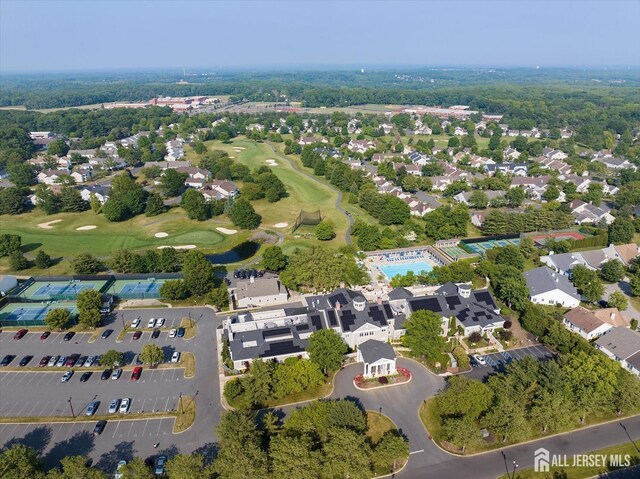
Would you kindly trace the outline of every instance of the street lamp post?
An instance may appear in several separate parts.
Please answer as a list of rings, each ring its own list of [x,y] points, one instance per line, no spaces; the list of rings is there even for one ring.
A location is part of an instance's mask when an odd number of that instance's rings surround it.
[[[76,419],[75,418],[75,415],[72,404],[72,397],[69,397],[68,402],[71,410],[72,418]]]
[[[182,415],[184,413],[183,409],[182,398],[182,392],[180,392],[179,397],[179,401],[180,411]]]
[[[515,474],[518,467],[518,465],[514,459],[513,463],[513,467],[512,478],[515,479]]]

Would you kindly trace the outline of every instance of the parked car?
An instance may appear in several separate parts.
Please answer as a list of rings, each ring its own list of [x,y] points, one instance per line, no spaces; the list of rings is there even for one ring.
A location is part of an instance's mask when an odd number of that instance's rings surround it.
[[[43,356],[40,361],[38,365],[39,367],[43,367],[47,366],[47,365],[50,360],[50,356]]]
[[[139,367],[135,367],[133,371],[131,376],[131,380],[136,381],[140,379],[143,369],[142,367],[138,366]]]
[[[68,382],[71,377],[73,376],[74,372],[73,370],[68,370],[70,371],[65,372],[60,380],[64,383]]]
[[[152,333],[151,338],[153,339],[157,339],[160,335],[160,331],[159,329],[155,329]]]
[[[112,373],[112,370],[110,369],[106,369],[102,372],[101,376],[101,380],[105,380],[109,379]]]
[[[128,413],[130,408],[131,402],[131,398],[123,398],[120,403],[119,412],[123,414],[124,414]]]
[[[21,329],[15,333],[13,337],[14,340],[19,340],[27,334],[28,330],[26,329]]]
[[[97,410],[100,403],[100,401],[92,401],[87,407],[86,412],[86,416],[90,416],[94,415]]]
[[[116,369],[114,369],[111,375],[111,380],[118,380],[122,373],[122,369],[118,368]]]
[[[28,356],[24,356],[19,363],[19,366],[24,367],[33,359],[33,356],[31,355],[26,355]]]
[[[150,328],[154,328],[156,324],[156,320],[155,318],[151,318],[148,320],[147,327]]]
[[[136,331],[133,335],[133,340],[138,340],[142,335],[142,331]]]
[[[0,366],[6,367],[7,366],[14,360],[16,356],[14,355],[5,355],[0,363]]]
[[[58,361],[59,360],[59,356],[55,355],[50,357],[48,362],[47,365],[49,367],[54,367]]]
[[[64,341],[69,341],[75,336],[75,332],[70,331],[65,334],[63,338]]]
[[[48,331],[46,331],[42,333],[40,337],[40,340],[45,340],[49,337],[51,333]]]
[[[475,354],[477,355],[475,355],[472,356],[475,363],[480,366],[484,366],[487,364],[484,356]]]
[[[171,363],[178,363],[180,359],[181,353],[177,351],[175,351],[172,356],[171,359]]]
[[[78,366],[83,366],[87,359],[87,356],[85,355],[81,355],[83,356],[80,356],[77,362]]]
[[[123,474],[122,470],[127,463],[126,461],[122,460],[118,462],[116,469],[116,471],[114,475],[114,479],[122,479],[123,475]]]
[[[64,366],[66,362],[68,357],[66,356],[60,356],[58,360],[55,365],[57,367],[62,367]]]
[[[169,332],[168,337],[171,338],[175,338],[177,333],[177,330],[175,329],[171,329]]]
[[[96,436],[100,435],[103,432],[107,422],[106,420],[99,420],[94,427],[93,431],[93,435]]]
[[[177,337],[181,338],[184,337],[185,333],[185,328],[181,327],[179,327],[177,331]]]
[[[107,329],[102,332],[101,337],[103,339],[107,339],[113,332],[113,330],[111,329]]]
[[[131,327],[134,328],[138,328],[141,322],[142,321],[138,318],[137,318],[133,320],[132,323]]]
[[[120,399],[113,399],[110,404],[108,409],[108,413],[113,414],[117,412],[120,405]]]
[[[95,356],[89,356],[84,362],[84,367],[91,367],[96,359]]]
[[[65,361],[65,366],[68,367],[74,367],[77,362],[80,356],[79,354],[73,354],[69,356],[68,357],[66,363]]]
[[[165,322],[165,318],[158,318],[156,321],[155,327],[160,328],[164,326]]]
[[[155,475],[164,475],[165,467],[165,463],[168,457],[164,455],[160,455],[156,460],[155,469],[154,471]]]

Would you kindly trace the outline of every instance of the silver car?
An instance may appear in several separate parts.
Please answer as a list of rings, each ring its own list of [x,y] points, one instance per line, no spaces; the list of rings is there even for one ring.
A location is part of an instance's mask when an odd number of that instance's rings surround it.
[[[113,414],[117,412],[120,405],[120,399],[113,399],[110,404],[108,409],[108,413]]]
[[[112,380],[118,380],[122,373],[122,369],[118,369],[120,368],[113,370],[111,377]]]
[[[58,359],[59,361],[59,356],[52,356],[48,362],[47,366],[49,367],[53,367],[56,366]]]
[[[58,360],[55,365],[55,367],[63,367],[66,362],[68,358],[67,356],[60,356]]]
[[[84,367],[91,367],[93,364],[95,360],[95,357],[93,356],[89,356],[84,363]]]

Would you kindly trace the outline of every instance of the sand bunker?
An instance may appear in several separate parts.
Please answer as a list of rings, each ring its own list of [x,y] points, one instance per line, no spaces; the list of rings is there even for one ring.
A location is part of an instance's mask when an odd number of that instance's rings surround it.
[[[56,223],[58,223],[62,221],[62,219],[56,219],[58,220],[54,220],[47,222],[38,224],[37,226],[40,228],[45,229],[51,229],[54,227],[50,225],[52,225]]]
[[[164,232],[158,232],[157,234],[156,232],[154,236],[157,238],[163,238],[168,236],[168,233]]]
[[[215,229],[227,235],[232,235],[237,233],[237,230],[225,228],[223,227],[218,227]]]
[[[276,166],[279,164],[273,159],[267,159],[266,162],[269,166]]]
[[[194,245],[181,245],[177,246],[165,245],[166,246],[161,246],[157,247],[157,249],[161,249],[172,248],[180,250],[181,249],[194,249],[198,246]]]
[[[276,228],[284,228],[288,226],[288,223],[284,222],[280,223],[278,223],[273,226]]]
[[[235,156],[230,156],[227,158],[234,159],[235,159]]]
[[[78,231],[83,231],[96,229],[98,227],[95,225],[85,225],[87,226],[82,226],[75,229]]]
[[[247,148],[243,147],[236,146],[233,148],[241,151],[246,149]]]

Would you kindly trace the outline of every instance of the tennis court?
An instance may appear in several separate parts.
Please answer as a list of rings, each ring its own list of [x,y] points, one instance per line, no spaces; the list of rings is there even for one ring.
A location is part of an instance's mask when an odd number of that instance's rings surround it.
[[[116,280],[110,288],[114,295],[120,298],[129,299],[159,298],[160,294],[159,291],[165,281],[164,279],[159,279],[149,278],[149,279],[133,281],[131,280]]]
[[[4,326],[35,326],[44,324],[44,320],[50,310],[57,309],[67,309],[72,315],[76,315],[76,307],[75,303],[68,303],[31,304],[29,303],[10,303],[4,306],[0,311],[0,323]]]
[[[542,235],[533,236],[532,238],[535,243],[544,244],[547,239],[552,238],[559,241],[562,240],[578,240],[585,239],[585,236],[577,232],[574,231],[564,232],[553,233]]]
[[[53,281],[49,282],[43,281],[36,281],[18,296],[33,300],[73,300],[81,291],[88,290],[95,290],[100,291],[108,280],[87,281],[77,280],[71,280],[69,281]]]
[[[467,252],[462,248],[458,246],[450,246],[448,247],[440,247],[438,248],[454,260],[472,255],[472,253]]]
[[[504,247],[510,245],[518,246],[520,242],[520,238],[514,238],[512,239],[506,239],[490,240],[481,242],[469,243],[463,242],[467,248],[475,253],[479,254],[483,254],[488,250],[498,247]]]

